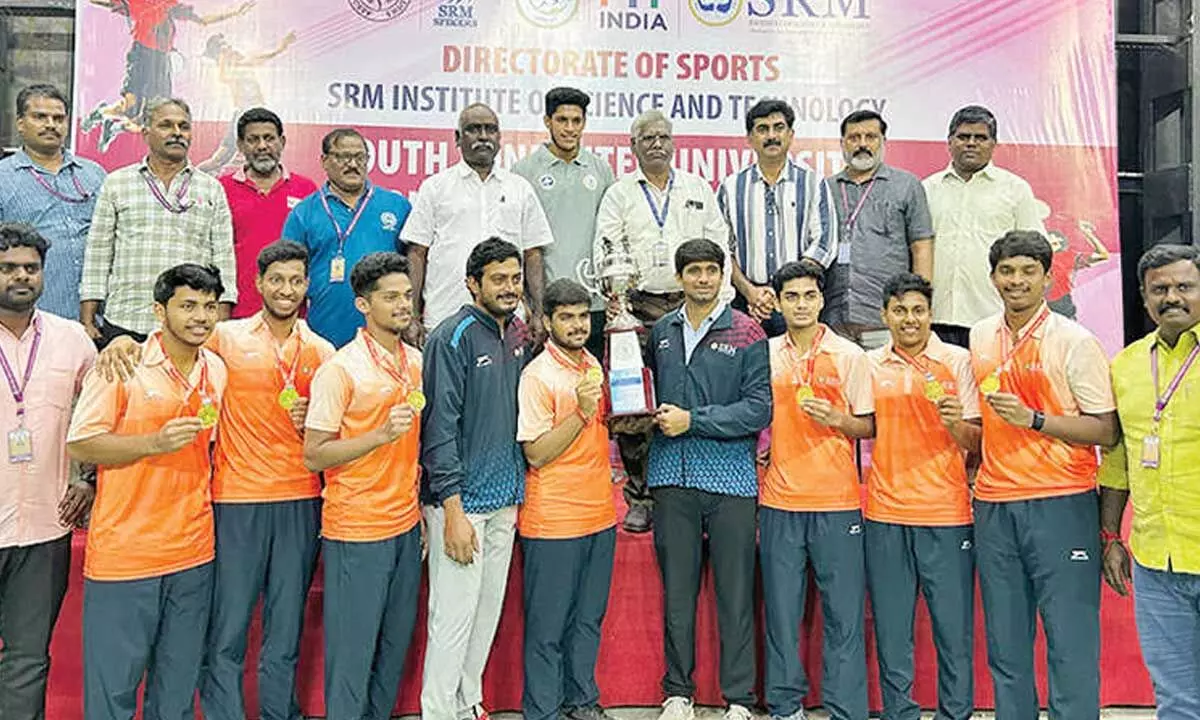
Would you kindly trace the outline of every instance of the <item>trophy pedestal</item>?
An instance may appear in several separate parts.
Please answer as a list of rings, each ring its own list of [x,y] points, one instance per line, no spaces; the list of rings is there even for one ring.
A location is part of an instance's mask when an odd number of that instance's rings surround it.
[[[610,364],[608,385],[612,417],[631,417],[652,415],[657,407],[653,379],[650,371],[644,364],[636,330],[617,330],[608,332],[608,345]]]

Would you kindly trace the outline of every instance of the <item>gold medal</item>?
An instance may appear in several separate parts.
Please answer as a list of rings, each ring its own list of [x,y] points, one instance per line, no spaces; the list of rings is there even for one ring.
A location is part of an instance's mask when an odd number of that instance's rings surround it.
[[[292,410],[300,396],[297,390],[293,386],[288,386],[281,391],[278,397],[279,404],[284,410],[288,411]]]
[[[796,402],[800,404],[807,400],[814,398],[815,394],[811,386],[807,385],[803,385],[798,388],[795,393]]]
[[[599,382],[603,380],[603,373],[598,367],[592,366],[586,371],[586,376],[589,381]]]
[[[217,409],[213,403],[209,401],[204,401],[199,410],[197,416],[201,422],[203,428],[207,429],[212,427],[216,424],[218,417],[218,413]]]
[[[980,384],[980,389],[983,394],[988,395],[996,393],[1000,391],[1001,387],[1000,379],[997,373],[994,372],[988,375]]]
[[[407,404],[415,411],[419,413],[426,407],[427,402],[425,394],[419,390],[412,390],[408,395],[406,399]]]
[[[936,380],[928,380],[924,386],[924,394],[926,398],[932,402],[936,402],[946,395],[946,391],[942,383]]]

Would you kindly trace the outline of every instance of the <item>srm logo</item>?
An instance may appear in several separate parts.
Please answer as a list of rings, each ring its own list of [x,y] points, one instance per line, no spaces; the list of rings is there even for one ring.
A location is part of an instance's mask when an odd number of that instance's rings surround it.
[[[780,17],[784,18],[845,19],[860,20],[869,18],[868,0],[689,0],[690,7],[697,20],[706,25],[715,26],[725,25],[733,21],[740,13],[744,4],[748,17],[757,18]]]

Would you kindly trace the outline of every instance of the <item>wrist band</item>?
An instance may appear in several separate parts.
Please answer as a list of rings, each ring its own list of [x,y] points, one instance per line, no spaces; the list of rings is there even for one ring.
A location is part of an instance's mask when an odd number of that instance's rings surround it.
[[[1100,533],[1100,537],[1103,547],[1107,548],[1112,542],[1121,543],[1122,541],[1120,534],[1101,529]]]

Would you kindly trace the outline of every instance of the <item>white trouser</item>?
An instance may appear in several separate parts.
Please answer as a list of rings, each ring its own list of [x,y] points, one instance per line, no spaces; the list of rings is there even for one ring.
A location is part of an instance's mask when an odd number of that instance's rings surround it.
[[[468,514],[481,550],[470,565],[460,565],[444,553],[445,512],[441,507],[426,506],[424,510],[429,550],[429,593],[428,622],[421,704],[423,720],[456,720],[471,716],[470,708],[482,702],[482,676],[500,619],[514,541],[517,507],[510,506],[485,514]]]

